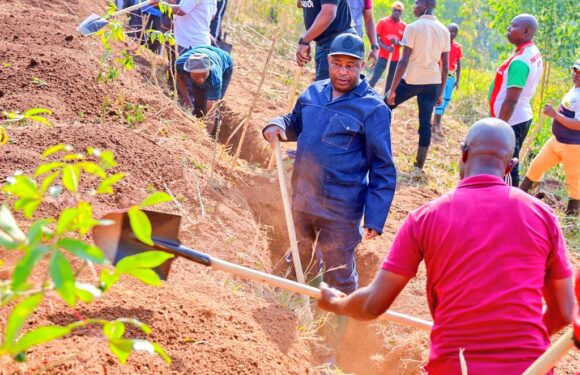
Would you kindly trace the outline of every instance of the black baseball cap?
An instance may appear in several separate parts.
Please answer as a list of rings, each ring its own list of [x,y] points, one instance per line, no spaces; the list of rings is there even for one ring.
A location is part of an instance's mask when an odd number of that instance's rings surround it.
[[[338,55],[345,55],[354,57],[360,59],[364,59],[364,43],[362,39],[357,35],[349,33],[344,33],[339,35],[335,38],[331,44],[329,56]]]

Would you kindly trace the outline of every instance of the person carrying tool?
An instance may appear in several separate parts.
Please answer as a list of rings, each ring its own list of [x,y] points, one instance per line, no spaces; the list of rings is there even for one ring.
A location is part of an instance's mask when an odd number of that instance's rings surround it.
[[[434,114],[433,128],[438,136],[443,136],[442,124],[441,123],[443,115],[451,100],[454,89],[459,87],[461,71],[462,47],[455,39],[459,31],[459,26],[452,22],[448,27],[450,35],[451,43],[449,55],[449,73],[443,93],[443,100],[441,104],[435,107]]]
[[[498,69],[490,90],[489,100],[491,117],[499,118],[505,121],[511,126],[516,138],[516,145],[514,151],[514,157],[519,158],[519,154],[530,127],[533,117],[533,112],[530,102],[535,93],[542,75],[543,63],[540,51],[533,43],[533,39],[538,27],[538,22],[534,16],[527,14],[520,14],[514,18],[507,30],[506,36],[509,42],[516,46],[516,50]],[[519,186],[519,166],[516,165],[512,170],[511,175],[512,186]]]
[[[565,239],[553,210],[537,199],[505,183],[503,178],[517,162],[513,155],[515,136],[507,123],[498,119],[489,118],[474,123],[461,146],[460,172],[461,180],[456,189],[410,212],[400,229],[382,266],[371,285],[348,295],[323,285],[319,306],[328,311],[362,320],[375,319],[387,310],[411,278],[415,277],[420,262],[424,259],[427,272],[427,299],[434,322],[429,359],[425,370],[430,374],[461,374],[459,354],[463,347],[469,375],[508,374],[519,375],[548,348],[551,336],[570,323],[574,300],[571,265],[566,252]]]
[[[343,33],[350,33],[355,34],[357,30],[352,26],[353,21],[347,0],[298,0],[297,5],[303,9],[304,22],[306,30],[299,40],[296,55],[298,65],[303,66],[311,60],[311,49],[310,44],[312,41],[316,42],[315,60],[316,72],[315,81],[329,79],[329,74],[328,57],[330,46],[335,37]],[[375,63],[378,57],[378,46],[376,40],[376,34],[374,33],[367,35],[371,44],[371,51],[369,58],[371,65]]]
[[[578,215],[580,208],[580,58],[571,66],[572,76],[574,87],[563,97],[558,112],[549,104],[544,105],[544,114],[553,119],[552,128],[553,135],[542,148],[538,155],[534,158],[520,187],[523,190],[527,192],[533,188],[536,182],[540,180],[543,174],[558,163],[562,163],[564,170],[569,194],[569,198],[566,215]]]
[[[386,79],[385,93],[390,88],[395,72],[396,67],[400,57],[400,48],[406,24],[401,18],[404,11],[404,5],[399,1],[395,1],[392,6],[392,12],[390,16],[380,19],[377,25],[377,33],[379,48],[379,59],[375,67],[369,83],[373,88],[382,75],[390,60],[390,65]]]
[[[159,54],[162,45],[157,41],[151,42],[149,38],[148,30],[161,31],[161,22],[162,14],[160,10],[157,6],[145,6],[145,7],[134,11],[130,13],[129,26],[130,31],[127,35],[137,41],[140,45],[144,45],[152,51]],[[145,2],[145,0],[125,0],[122,4],[122,10],[126,7]]]
[[[221,49],[207,45],[192,48],[180,55],[176,62],[177,72],[177,87],[184,103],[187,107],[192,109],[195,117],[202,117],[210,111],[217,101],[224,98],[232,76],[234,64],[229,54]],[[212,135],[215,129],[213,127],[207,131]]]
[[[308,278],[316,275],[322,265],[325,270],[322,278],[329,284],[347,294],[357,289],[358,277],[355,266],[355,249],[362,238],[360,223],[364,213],[364,239],[372,239],[382,232],[395,191],[396,171],[392,158],[390,134],[390,111],[360,74],[364,66],[364,43],[360,37],[348,33],[337,36],[331,45],[328,58],[330,66],[330,80],[318,81],[313,84],[299,97],[293,110],[290,114],[274,118],[263,130],[264,138],[274,146],[277,140],[297,142],[297,152],[292,179],[292,205],[301,262]],[[317,239],[314,267],[308,267],[313,256],[313,245]]]
[[[222,23],[227,5],[227,0],[217,0],[217,11],[214,16],[211,22],[210,27],[210,32],[213,38],[217,41],[222,41]]]
[[[404,32],[402,43],[404,47],[402,56],[398,63],[391,86],[385,97],[385,101],[392,110],[412,97],[417,97],[419,113],[419,138],[417,154],[414,166],[420,170],[424,167],[431,141],[431,119],[434,106],[442,102],[442,96],[448,75],[448,63],[450,47],[450,37],[449,32],[445,26],[439,22],[433,14],[436,4],[436,0],[416,0],[413,11],[418,20],[408,25]]]

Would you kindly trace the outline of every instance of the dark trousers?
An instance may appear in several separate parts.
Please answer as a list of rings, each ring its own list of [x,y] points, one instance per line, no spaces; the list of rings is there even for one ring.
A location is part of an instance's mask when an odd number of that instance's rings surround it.
[[[405,80],[402,80],[396,90],[395,104],[392,106],[389,105],[390,109],[394,109],[401,104],[413,97],[417,97],[419,112],[419,146],[424,147],[429,147],[431,140],[431,119],[433,111],[440,89],[440,84],[413,85],[407,84]]]
[[[132,31],[127,34],[132,38],[138,40],[140,44],[145,46],[155,53],[159,53],[161,45],[157,40],[153,42],[150,41],[149,34],[145,31],[152,29],[152,30],[161,31],[161,18],[145,13],[140,10],[136,10],[130,14],[129,27]]]
[[[370,86],[374,88],[375,84],[380,78],[385,70],[387,66],[388,60],[384,58],[380,57],[374,69],[373,74],[369,82]],[[395,72],[398,62],[396,61],[391,61],[388,76],[386,77],[385,94],[390,88]]]
[[[221,26],[227,5],[227,0],[217,0],[217,11],[214,17],[211,22],[210,27],[210,34],[218,41],[222,41],[222,30]]]
[[[360,226],[360,221],[336,221],[325,219],[301,212],[293,211],[295,225],[302,267],[307,281],[316,277],[322,269],[323,273],[323,281],[335,288],[349,294],[356,290],[358,285],[358,276],[355,263],[355,250],[362,238]],[[317,238],[317,244],[314,250],[313,246]]]
[[[532,120],[524,122],[511,126],[513,131],[514,131],[516,143],[513,156],[519,160],[520,152],[522,146],[527,135],[532,122]],[[515,165],[511,172],[512,186],[518,187],[520,182],[519,173],[519,163]]]

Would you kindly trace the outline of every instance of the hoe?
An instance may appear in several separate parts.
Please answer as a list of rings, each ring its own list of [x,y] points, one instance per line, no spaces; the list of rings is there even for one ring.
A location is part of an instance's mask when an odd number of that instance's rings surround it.
[[[151,4],[153,1],[145,1],[126,8],[116,12],[110,15],[100,16],[94,13],[89,16],[78,26],[77,31],[85,36],[89,36],[99,31],[109,23],[108,19],[116,17],[136,10],[144,7]]]
[[[226,272],[247,279],[266,284],[316,299],[322,298],[320,289],[232,263],[218,259],[199,251],[183,246],[178,238],[181,216],[151,211],[144,211],[150,220],[152,227],[152,240],[154,245],[150,246],[138,240],[134,235],[131,229],[128,215],[126,211],[116,211],[106,215],[103,219],[113,221],[114,225],[106,226],[98,226],[94,228],[93,233],[94,241],[104,252],[110,261],[115,264],[125,257],[152,250],[161,250],[192,261],[201,265]],[[424,330],[431,330],[432,326],[431,322],[392,311],[388,311],[380,317],[382,319]],[[155,270],[163,280],[167,279],[173,259],[170,259]]]

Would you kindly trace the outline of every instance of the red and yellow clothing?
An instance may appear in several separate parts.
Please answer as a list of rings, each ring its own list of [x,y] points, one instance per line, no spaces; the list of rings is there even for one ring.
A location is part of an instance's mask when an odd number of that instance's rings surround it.
[[[463,57],[462,50],[462,46],[454,40],[451,42],[451,46],[449,54],[449,72],[451,73],[456,71],[459,60]]]
[[[390,38],[395,38],[399,41],[401,41],[407,24],[400,20],[396,23],[390,16],[381,19],[377,24],[376,29],[379,40],[388,46],[392,46]],[[399,61],[400,57],[400,46],[396,45],[398,46],[394,46],[394,50],[392,58],[393,62]],[[379,56],[388,60],[390,52],[386,50],[381,47],[379,50]]]

